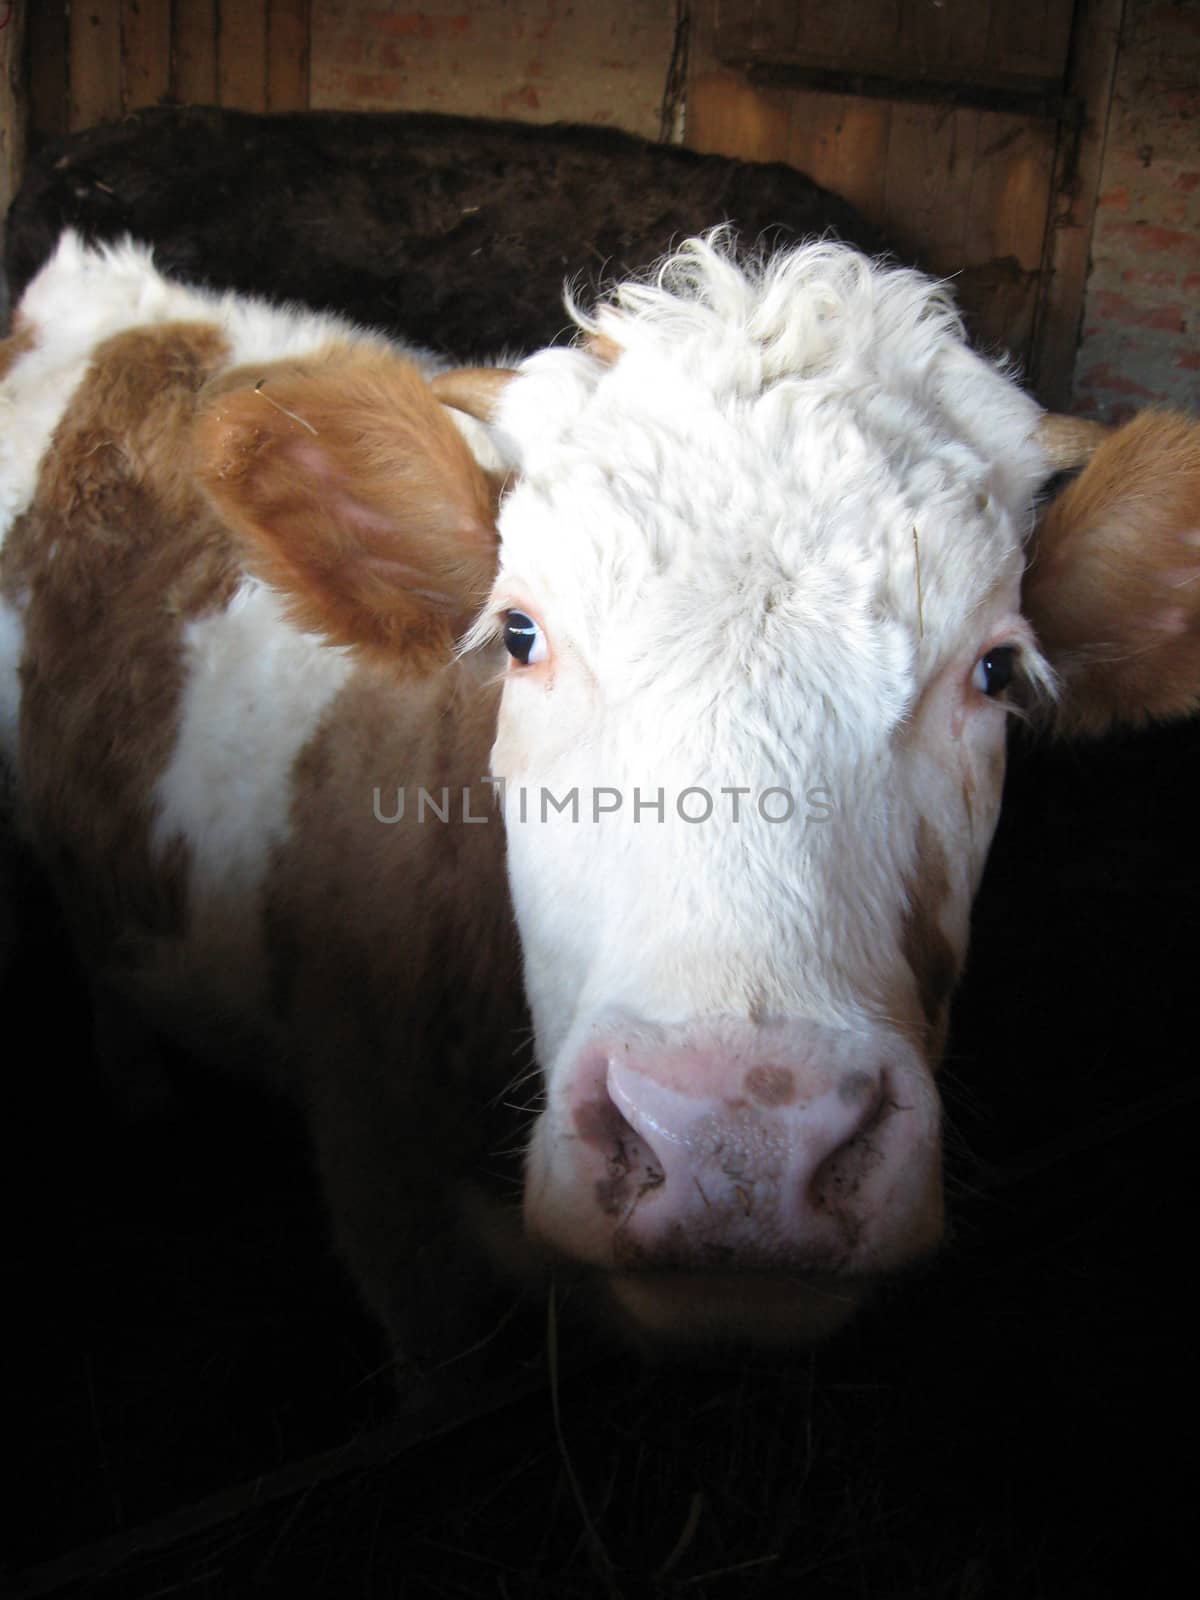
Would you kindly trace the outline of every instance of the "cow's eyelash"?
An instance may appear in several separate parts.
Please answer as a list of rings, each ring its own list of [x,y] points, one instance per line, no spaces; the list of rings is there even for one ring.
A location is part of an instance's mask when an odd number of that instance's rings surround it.
[[[1056,702],[1059,697],[1059,681],[1057,675],[1035,644],[1018,638],[1012,641],[1017,651],[1014,675],[1009,693],[993,702],[1008,714],[1027,722],[1037,709]]]
[[[498,642],[502,638],[506,615],[510,607],[503,605],[496,607],[490,606],[480,614],[458,643],[455,654],[459,658]]]

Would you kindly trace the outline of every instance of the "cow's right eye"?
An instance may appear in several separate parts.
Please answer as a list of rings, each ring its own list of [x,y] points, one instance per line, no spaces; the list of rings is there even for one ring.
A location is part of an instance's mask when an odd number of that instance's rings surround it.
[[[505,613],[503,636],[505,645],[514,660],[523,665],[533,665],[545,659],[547,654],[545,637],[539,625],[529,615],[517,610],[510,610]]]

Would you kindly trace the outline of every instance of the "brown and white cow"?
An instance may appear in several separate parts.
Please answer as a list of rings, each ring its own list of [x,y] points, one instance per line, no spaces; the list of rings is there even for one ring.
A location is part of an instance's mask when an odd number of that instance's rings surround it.
[[[1180,418],[1148,415],[1111,437],[1033,531],[1038,491],[1062,458],[1060,436],[1010,378],[973,353],[938,287],[829,243],[740,263],[720,238],[690,242],[649,281],[625,284],[580,323],[582,343],[533,355],[514,372],[435,374],[406,352],[330,318],[174,286],[136,246],[92,252],[69,236],[26,294],[2,354],[0,732],[29,836],[52,874],[104,1011],[129,1007],[219,1062],[251,1059],[301,1097],[341,1245],[371,1302],[400,1339],[421,1348],[480,1248],[519,1260],[518,1234],[586,1273],[637,1328],[669,1338],[803,1339],[838,1326],[873,1282],[933,1248],[943,1227],[936,1072],[974,895],[998,814],[1010,711],[1025,705],[1079,731],[1193,710],[1200,695],[1200,428]],[[488,1190],[493,1110],[528,1066],[517,1047],[529,1005],[539,1080],[522,1195]]]

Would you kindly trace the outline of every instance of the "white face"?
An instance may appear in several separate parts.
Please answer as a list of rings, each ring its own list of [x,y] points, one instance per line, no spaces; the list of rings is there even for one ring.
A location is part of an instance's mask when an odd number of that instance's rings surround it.
[[[739,336],[674,301],[608,328],[626,348],[614,363],[566,350],[535,357],[511,386],[497,422],[521,473],[501,512],[501,569],[489,610],[510,651],[492,767],[504,781],[510,875],[547,1098],[529,1150],[525,1217],[532,1232],[569,1257],[604,1270],[636,1321],[670,1334],[796,1337],[837,1322],[868,1279],[935,1243],[941,1215],[936,1069],[950,991],[965,953],[969,913],[1001,803],[1009,681],[1043,670],[1017,602],[1037,461],[1027,440],[1037,409],[949,335],[901,329],[913,348],[830,354],[830,328],[771,370],[768,339]]]

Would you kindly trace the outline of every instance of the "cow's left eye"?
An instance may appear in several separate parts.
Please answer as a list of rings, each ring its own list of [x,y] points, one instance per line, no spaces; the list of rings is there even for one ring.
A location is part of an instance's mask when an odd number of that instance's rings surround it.
[[[999,645],[991,649],[978,660],[973,671],[972,680],[974,687],[987,697],[997,697],[1009,686],[1015,674],[1018,651],[1014,645]]]
[[[528,615],[518,610],[510,610],[505,613],[503,636],[506,648],[515,660],[522,665],[534,665],[545,659],[547,654],[545,637],[539,625]]]

